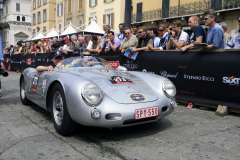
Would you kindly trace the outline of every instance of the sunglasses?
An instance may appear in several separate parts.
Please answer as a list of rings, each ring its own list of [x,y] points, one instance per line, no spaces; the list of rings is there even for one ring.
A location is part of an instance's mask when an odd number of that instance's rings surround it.
[[[204,18],[205,21],[209,19],[211,17],[206,17],[208,18]]]
[[[125,33],[125,35],[131,34],[129,33]]]
[[[142,32],[143,31],[139,31],[138,34],[141,34]]]
[[[157,30],[160,31],[165,31],[163,29],[161,30]],[[171,28],[171,30],[172,30],[172,29]]]
[[[172,30],[172,28],[169,28],[169,30]]]
[[[57,60],[60,60],[64,58],[62,56],[58,56],[54,58]]]

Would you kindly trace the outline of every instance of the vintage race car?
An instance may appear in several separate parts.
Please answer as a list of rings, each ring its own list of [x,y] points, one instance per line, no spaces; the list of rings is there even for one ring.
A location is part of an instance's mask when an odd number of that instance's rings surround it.
[[[32,102],[42,107],[51,112],[52,118],[56,131],[62,135],[67,135],[73,133],[76,128],[76,123],[87,126],[94,126],[110,128],[122,127],[158,121],[172,112],[177,105],[175,99],[176,89],[173,83],[166,78],[154,74],[139,72],[129,71],[124,67],[120,66],[114,70],[104,59],[90,56],[76,57],[66,59],[56,65],[53,71],[45,71],[41,73],[33,68],[28,68],[23,71],[20,78],[20,97],[23,104],[28,105]]]

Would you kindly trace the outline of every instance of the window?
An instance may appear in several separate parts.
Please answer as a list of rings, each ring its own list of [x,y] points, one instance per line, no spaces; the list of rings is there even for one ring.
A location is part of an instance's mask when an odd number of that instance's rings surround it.
[[[36,29],[33,29],[32,36],[35,36],[36,31],[34,30]]]
[[[106,17],[106,22],[107,24],[111,24],[111,14],[107,14]]]
[[[37,8],[36,7],[36,0],[33,0],[33,9]]]
[[[61,31],[62,27],[61,29],[61,24],[60,22],[58,26],[59,30],[59,35],[61,35]]]
[[[41,15],[39,11],[37,14],[37,21],[39,25],[41,22]]]
[[[33,25],[37,24],[36,23],[36,17],[34,13],[33,15]]]
[[[106,9],[105,11],[105,15],[103,15],[103,23],[105,24],[109,24],[113,30],[114,24],[114,17],[113,8],[109,8],[111,9]]]
[[[71,10],[71,0],[68,0],[68,13],[69,13],[73,12]]]
[[[41,5],[41,0],[37,0],[38,2],[38,7],[42,6]]]
[[[89,7],[93,7],[97,5],[97,0],[89,0]]]
[[[47,3],[47,0],[43,0],[43,5]]]
[[[62,2],[58,4],[57,5],[57,16],[62,16],[63,14],[63,3]]]
[[[108,3],[114,1],[112,0],[104,0],[104,3]]]
[[[46,31],[46,27],[43,27],[43,33],[46,34],[47,30]]]
[[[79,0],[79,9],[83,9],[83,0]]]
[[[8,13],[8,6],[6,6],[6,16]]]
[[[20,21],[20,16],[17,16],[17,21]]]
[[[90,25],[92,20],[95,18],[96,18],[96,12],[92,12],[94,13],[90,13],[89,21],[89,25]]]
[[[72,19],[73,18],[67,18],[67,25],[69,25],[71,23]]]
[[[41,30],[39,29],[41,28],[37,27],[37,33]]]
[[[83,22],[81,18],[79,21],[79,29],[82,30],[82,24]]]
[[[22,19],[23,23],[25,21],[25,17],[23,15]]]
[[[78,25],[80,30],[82,30],[83,20],[83,16],[81,15],[79,16],[78,17]]]
[[[43,10],[43,22],[46,22],[47,18],[47,14],[46,10],[47,9]]]
[[[20,3],[16,3],[16,11],[20,11]]]

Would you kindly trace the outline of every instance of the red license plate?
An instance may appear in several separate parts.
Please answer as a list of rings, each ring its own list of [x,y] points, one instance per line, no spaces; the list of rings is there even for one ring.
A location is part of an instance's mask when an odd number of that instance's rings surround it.
[[[158,106],[153,106],[155,107],[151,107],[138,109],[135,110],[135,119],[139,119],[151,117],[158,116],[159,112],[158,111]]]

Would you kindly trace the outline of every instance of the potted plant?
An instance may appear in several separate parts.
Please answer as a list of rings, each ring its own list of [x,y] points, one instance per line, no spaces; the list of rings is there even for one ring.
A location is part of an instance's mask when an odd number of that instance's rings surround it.
[[[10,25],[6,23],[0,23],[0,30],[5,29],[10,29]]]

